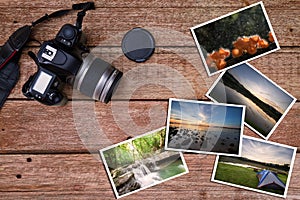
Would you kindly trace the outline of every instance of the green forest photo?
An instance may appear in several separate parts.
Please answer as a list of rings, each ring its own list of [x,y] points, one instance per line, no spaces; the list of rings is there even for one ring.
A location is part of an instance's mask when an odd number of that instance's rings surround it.
[[[165,128],[160,128],[160,129],[120,143],[107,148],[100,151],[101,156],[115,193],[117,198],[130,194],[157,184],[178,176],[187,173],[188,170],[182,155],[180,152],[166,151],[164,150],[165,138]]]

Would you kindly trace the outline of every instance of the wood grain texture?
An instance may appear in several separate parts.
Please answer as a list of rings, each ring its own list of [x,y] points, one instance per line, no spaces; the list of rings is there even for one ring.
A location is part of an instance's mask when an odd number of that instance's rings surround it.
[[[109,45],[121,43],[122,36],[129,30],[135,27],[142,27],[151,28],[155,27],[164,29],[166,34],[169,31],[176,31],[189,37],[193,42],[190,32],[190,28],[199,24],[226,14],[235,10],[238,8],[218,7],[206,8],[196,7],[192,8],[188,7],[176,8],[99,8],[95,11],[90,11],[86,16],[84,20],[83,29],[88,38],[88,46],[96,46],[102,42],[116,38]],[[298,38],[300,33],[298,27],[300,23],[298,17],[299,9],[291,9],[278,7],[268,9],[270,21],[281,46],[299,46]],[[29,24],[45,14],[56,10],[52,8],[37,8],[35,12],[31,12],[31,8],[12,8],[0,8],[0,20],[2,23],[0,29],[1,33],[0,44],[4,43],[14,30],[25,24]],[[40,41],[48,40],[53,38],[59,30],[62,25],[66,23],[75,23],[76,17],[75,13],[57,19],[53,19],[45,23],[40,25],[35,28],[32,37]],[[185,46],[187,45],[176,41],[171,37],[160,40],[157,39],[157,44],[165,46],[173,42],[173,46]],[[18,15],[11,15],[7,13],[18,13]],[[121,37],[114,37],[119,34]]]
[[[146,102],[142,101],[114,101],[107,105],[86,101],[81,101],[69,102],[65,107],[53,107],[50,109],[33,101],[8,101],[5,106],[1,111],[0,122],[0,153],[19,153],[23,152],[30,153],[49,152],[53,153],[72,152],[96,152],[100,149],[125,140],[129,137],[133,137],[166,125],[167,109],[168,101],[150,101]],[[300,130],[299,115],[300,103],[296,103],[277,128],[272,135],[269,140],[293,146],[300,147],[300,140],[294,130]],[[260,137],[245,126],[244,134],[259,138]]]
[[[202,1],[194,0],[189,0],[185,1],[177,0],[167,0],[163,1],[157,0],[148,1],[130,0],[119,1],[115,0],[111,1],[112,0],[96,0],[95,3],[96,8],[118,8],[120,7],[141,8],[154,7],[152,8],[171,7],[178,7],[182,8],[187,7],[198,7],[202,8],[215,7],[228,7],[233,8],[238,7],[242,7],[258,2],[260,2],[256,0],[240,0],[233,3],[231,0],[217,1],[219,0],[200,0]],[[44,8],[42,7],[51,8],[60,8],[69,6],[75,3],[79,3],[83,1],[77,0],[71,0],[52,2],[41,1],[39,0],[25,1],[21,2],[17,0],[2,0],[0,6],[1,7],[7,7],[34,8],[39,7]],[[269,1],[264,1],[264,5],[268,7],[280,7],[284,8],[295,9],[299,8],[299,2],[296,0],[286,0],[282,1],[278,0]]]
[[[76,199],[88,198],[107,199],[114,199],[113,191],[102,163],[99,160],[99,155],[81,154],[41,155],[20,155],[2,155],[0,162],[0,197],[7,199],[13,199],[18,197],[18,194],[22,194],[22,199],[36,198],[49,199],[55,199],[60,198],[65,199],[69,198]],[[220,198],[227,196],[231,199],[277,199],[268,195],[249,191],[216,183],[210,181],[214,163],[215,157],[211,155],[191,154],[184,154],[185,159],[189,169],[189,173],[139,192],[123,198],[126,199],[182,199],[188,197],[191,199],[213,199]],[[298,154],[296,159],[290,184],[287,199],[299,199],[300,186],[297,183],[300,176],[300,158]],[[26,162],[29,157],[32,162]],[[16,175],[21,175],[21,178],[16,178]]]
[[[204,95],[218,76],[208,77],[189,29],[194,26],[257,2],[258,0],[221,1],[213,0],[153,0],[149,1],[129,0],[95,0],[96,10],[89,11],[84,19],[83,30],[88,38],[88,45],[93,49],[93,53],[104,60],[110,62],[125,74],[112,102],[107,105],[92,101],[72,90],[69,85],[63,90],[71,101],[64,107],[48,107],[27,99],[21,94],[21,87],[36,70],[36,66],[26,53],[30,51],[37,52],[39,48],[37,42],[30,42],[24,50],[20,61],[21,77],[5,105],[0,111],[0,199],[10,200],[23,199],[115,199],[112,189],[102,163],[99,158],[98,150],[160,127],[166,124],[168,98],[195,99],[209,101]],[[300,100],[299,44],[300,0],[266,0],[263,2],[280,45],[282,49],[249,62],[273,81]],[[121,199],[276,199],[275,197],[211,182],[211,177],[215,156],[198,154],[184,154],[190,173]],[[56,10],[70,8],[72,4],[82,2],[81,0],[49,1],[33,0],[29,1],[9,0],[0,0],[0,44],[3,44],[16,29]],[[298,147],[298,151],[288,193],[287,199],[300,199],[300,140],[298,134],[300,127],[300,103],[298,100],[268,140]],[[123,36],[127,31],[137,26],[146,28],[153,34],[156,41],[155,54],[145,63],[137,64],[124,57],[120,47]],[[52,19],[34,28],[32,37],[40,41],[52,39],[64,23],[75,23],[76,11],[57,19]],[[253,131],[246,127],[243,134],[259,138]]]

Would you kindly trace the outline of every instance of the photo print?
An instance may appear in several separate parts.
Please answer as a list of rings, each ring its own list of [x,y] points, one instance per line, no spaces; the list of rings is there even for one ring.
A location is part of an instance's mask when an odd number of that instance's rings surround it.
[[[169,101],[165,149],[176,151],[202,153],[210,154],[233,155],[239,156],[241,147],[241,139],[243,132],[243,124],[245,111],[245,107],[241,105],[233,105],[199,101],[174,99],[170,98]]]
[[[211,180],[215,182],[263,193],[285,198],[287,195],[288,187],[296,154],[297,148],[246,136],[243,136],[242,145],[241,157],[222,156],[217,156]]]
[[[173,151],[168,151],[164,150],[164,147],[166,131],[165,127],[161,128],[120,143],[100,150],[100,154],[115,194],[116,198],[120,198],[166,181],[182,175],[188,173],[188,169],[184,159],[182,153]]]
[[[262,2],[259,2],[236,11],[191,28],[191,32],[199,51],[202,60],[209,76],[210,76],[238,65],[280,49],[279,45]]]
[[[242,105],[246,106],[245,122],[247,126],[263,138],[268,139],[295,102],[296,102],[296,99],[249,64],[241,64],[241,65],[223,72],[206,94],[206,96],[216,102]]]

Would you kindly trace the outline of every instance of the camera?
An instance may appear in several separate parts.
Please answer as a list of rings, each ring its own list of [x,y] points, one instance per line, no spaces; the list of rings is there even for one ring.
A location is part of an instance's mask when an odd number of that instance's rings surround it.
[[[66,102],[66,97],[62,91],[64,83],[71,84],[83,94],[93,99],[106,103],[110,101],[112,96],[118,85],[123,73],[108,63],[90,53],[86,45],[86,39],[81,29],[83,18],[87,9],[85,9],[77,14],[77,20],[75,25],[67,24],[63,25],[54,39],[45,42],[43,42],[35,58],[31,52],[31,56],[35,61],[38,66],[38,70],[24,85],[22,90],[24,95],[47,105],[61,105]]]
[[[25,96],[29,98],[33,98],[38,101],[46,105],[63,105],[67,102],[67,98],[61,92],[63,85],[62,81],[60,79],[57,75],[50,71],[42,68],[40,68],[34,75],[30,77],[23,87],[23,93]]]

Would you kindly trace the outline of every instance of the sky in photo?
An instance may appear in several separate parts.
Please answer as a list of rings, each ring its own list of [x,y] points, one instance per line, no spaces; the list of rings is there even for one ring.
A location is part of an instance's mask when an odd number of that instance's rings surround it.
[[[227,71],[236,78],[241,84],[253,94],[263,101],[274,107],[279,111],[282,113],[284,112],[293,100],[293,98],[288,95],[279,88],[250,67],[246,64],[243,64],[229,70]]]
[[[189,125],[208,126],[217,126],[235,128],[241,128],[242,112],[242,107],[227,106],[223,105],[210,104],[198,102],[189,102],[172,100],[170,115],[170,123],[173,124]]]
[[[242,147],[242,157],[246,157],[246,158],[257,161],[266,163],[281,164],[290,164],[293,154],[293,149],[272,144],[266,143],[263,141],[259,141],[251,139],[245,138],[243,138]]]

